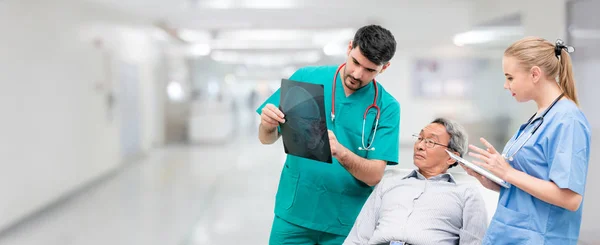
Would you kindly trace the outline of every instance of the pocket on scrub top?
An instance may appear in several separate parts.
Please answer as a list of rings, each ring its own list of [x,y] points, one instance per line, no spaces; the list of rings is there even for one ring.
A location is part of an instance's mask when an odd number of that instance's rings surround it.
[[[342,193],[340,200],[339,198],[340,203],[339,207],[340,207],[338,218],[339,222],[343,225],[352,226],[361,210],[370,193],[370,189],[366,188],[358,189],[353,188],[351,189],[345,189]]]
[[[496,220],[506,225],[510,226],[524,229],[531,230],[532,226],[531,225],[531,218],[529,214],[518,212],[505,207],[498,204],[496,212]]]
[[[529,214],[518,212],[507,208],[501,205],[498,205],[494,218],[488,228],[483,244],[503,244],[526,245],[535,245],[544,243],[544,237],[538,232],[532,230],[531,218]]]
[[[299,179],[299,174],[289,170],[287,166],[283,168],[283,169],[279,184],[278,189],[276,196],[276,206],[287,210],[293,206],[297,192],[297,190]]]

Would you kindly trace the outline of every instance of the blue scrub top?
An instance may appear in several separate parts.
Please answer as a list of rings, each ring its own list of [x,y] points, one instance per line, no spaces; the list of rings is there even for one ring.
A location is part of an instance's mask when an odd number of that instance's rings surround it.
[[[590,151],[590,126],[586,118],[574,102],[567,99],[562,99],[556,103],[544,118],[543,123],[535,133],[516,154],[509,163],[517,170],[521,171],[540,179],[553,182],[561,188],[567,188],[583,196],[585,191],[585,187]],[[558,244],[563,245],[567,244],[576,245],[578,240],[582,215],[583,205],[575,212],[547,203],[529,194],[513,185],[508,188],[501,188],[497,209],[484,238],[483,244]],[[534,126],[524,124],[509,141],[505,147],[503,153],[509,156],[513,154],[532,131]],[[506,150],[515,142],[510,152]]]
[[[275,207],[275,214],[284,220],[293,224],[315,230],[346,236],[352,227],[363,205],[373,189],[353,176],[334,158],[332,164],[322,163],[310,159],[287,155],[282,171],[276,196]],[[360,89],[349,96],[345,96],[342,83],[341,76],[337,77],[335,107],[336,114],[335,123],[330,119],[333,79],[338,66],[308,66],[300,69],[291,76],[290,80],[324,85],[324,94],[325,114],[327,121],[327,129],[332,130],[341,144],[356,154],[367,159],[385,160],[389,166],[398,164],[400,105],[378,82],[379,93],[377,104],[381,109],[379,123],[373,143],[374,151],[358,151],[361,144],[363,116],[367,107],[372,104],[375,95],[372,83]],[[374,126],[376,111],[371,109],[367,115],[365,130],[365,141],[371,138],[371,130]],[[255,111],[260,114],[264,106],[269,102],[279,107],[280,97],[280,89],[279,89]]]

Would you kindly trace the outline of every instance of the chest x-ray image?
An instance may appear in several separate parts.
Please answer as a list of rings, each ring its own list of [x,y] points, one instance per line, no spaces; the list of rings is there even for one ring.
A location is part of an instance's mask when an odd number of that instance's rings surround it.
[[[332,163],[332,159],[326,121],[324,102],[324,89],[323,85],[300,82],[284,79],[283,78],[281,86],[280,109],[285,116],[285,123],[281,124],[281,131],[285,152],[292,155],[328,163]]]

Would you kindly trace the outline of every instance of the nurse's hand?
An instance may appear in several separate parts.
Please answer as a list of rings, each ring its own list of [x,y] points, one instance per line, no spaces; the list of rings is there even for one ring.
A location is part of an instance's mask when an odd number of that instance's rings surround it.
[[[334,157],[339,159],[343,155],[345,150],[348,150],[338,142],[336,137],[332,130],[328,130],[328,132],[330,147],[333,158]]]
[[[495,175],[504,180],[506,180],[507,175],[515,170],[495,148],[487,141],[483,138],[480,138],[480,141],[486,146],[486,150],[481,149],[473,145],[469,145],[469,148],[475,152],[469,152],[469,155],[483,161],[481,162],[474,161],[474,163],[479,165],[484,168],[488,170]]]
[[[275,130],[279,124],[280,123],[285,123],[284,115],[277,107],[272,104],[268,104],[262,109],[261,116],[261,123],[266,130],[269,131]]]

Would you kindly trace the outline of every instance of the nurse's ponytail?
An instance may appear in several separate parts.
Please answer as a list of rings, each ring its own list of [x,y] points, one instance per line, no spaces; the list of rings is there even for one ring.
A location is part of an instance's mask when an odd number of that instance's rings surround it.
[[[556,56],[560,59],[559,84],[566,96],[572,100],[578,105],[579,105],[577,97],[574,78],[572,68],[572,64],[570,56],[566,49],[559,46],[557,49],[559,49],[560,55]]]
[[[557,81],[565,96],[573,101],[578,105],[577,92],[576,94],[575,81],[573,75],[571,59],[569,53],[573,51],[573,48],[565,45],[560,39],[554,44],[544,39],[536,37],[526,37],[514,43],[504,51],[504,55],[510,57],[516,58],[525,69],[529,70],[534,66],[540,67],[549,78]]]

